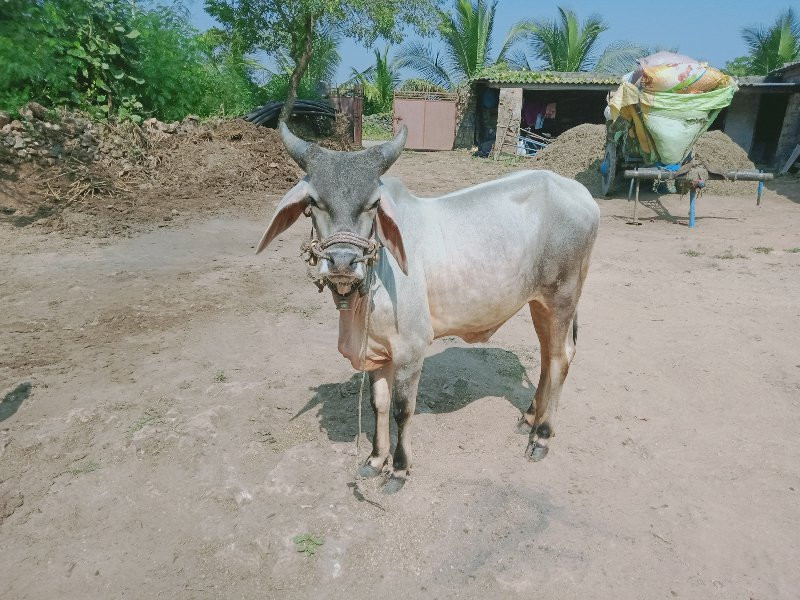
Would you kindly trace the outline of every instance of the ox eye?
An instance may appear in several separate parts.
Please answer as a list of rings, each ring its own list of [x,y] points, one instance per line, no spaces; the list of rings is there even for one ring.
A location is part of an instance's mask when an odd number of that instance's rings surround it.
[[[306,202],[309,208],[316,208],[314,209],[324,210],[324,207],[320,205],[320,203],[314,198],[309,196],[307,197],[306,198]]]

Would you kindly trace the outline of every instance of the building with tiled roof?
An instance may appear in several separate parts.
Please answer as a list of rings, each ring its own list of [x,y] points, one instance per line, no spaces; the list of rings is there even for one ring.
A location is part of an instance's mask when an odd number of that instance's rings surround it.
[[[471,98],[458,128],[457,145],[466,146],[494,141],[507,125],[516,122],[545,136],[556,136],[571,128],[584,123],[604,124],[605,120],[606,96],[620,84],[620,76],[593,72],[554,72],[511,69],[504,65],[495,65],[485,69],[470,81]],[[800,61],[783,65],[766,76],[741,77],[737,79],[738,89],[730,106],[720,113],[712,128],[722,130],[743,147],[754,162],[771,168],[782,165],[800,141]]]

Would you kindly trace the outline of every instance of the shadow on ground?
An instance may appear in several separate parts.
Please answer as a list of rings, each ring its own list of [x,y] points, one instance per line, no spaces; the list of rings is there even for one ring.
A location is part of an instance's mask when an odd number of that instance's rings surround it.
[[[503,397],[522,412],[528,408],[535,392],[535,387],[531,382],[524,367],[514,353],[499,348],[448,348],[442,352],[426,359],[424,363],[417,399],[417,413],[446,413],[458,410],[477,400],[487,397]],[[320,424],[333,442],[352,441],[358,432],[357,410],[361,377],[360,372],[343,383],[328,383],[312,389],[314,395],[295,418],[319,405]],[[369,377],[364,384],[362,414],[362,431],[370,432],[374,430],[374,418],[370,402]]]
[[[23,402],[30,396],[32,389],[32,384],[29,382],[23,382],[15,387],[13,390],[6,394],[0,403],[0,423],[14,415]]]
[[[766,182],[765,187],[770,190],[785,197],[791,201],[800,204],[800,174],[795,175],[786,175],[772,181]]]

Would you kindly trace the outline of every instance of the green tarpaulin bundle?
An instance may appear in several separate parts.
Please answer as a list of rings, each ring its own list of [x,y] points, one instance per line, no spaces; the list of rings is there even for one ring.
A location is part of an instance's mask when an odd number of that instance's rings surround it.
[[[729,77],[721,87],[704,93],[683,93],[646,91],[626,81],[608,98],[612,122],[622,117],[631,123],[627,134],[636,137],[642,157],[647,164],[679,164],[685,160],[700,135],[706,131],[722,109],[730,104],[737,87]]]

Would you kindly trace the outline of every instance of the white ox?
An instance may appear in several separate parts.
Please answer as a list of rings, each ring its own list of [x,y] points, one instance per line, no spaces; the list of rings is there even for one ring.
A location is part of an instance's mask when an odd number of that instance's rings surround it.
[[[401,154],[406,138],[405,128],[390,142],[359,152],[334,152],[300,140],[281,124],[281,134],[289,155],[308,173],[281,201],[258,247],[258,253],[302,214],[311,215],[316,239],[308,251],[311,264],[319,264],[318,283],[330,287],[340,309],[339,350],[358,369],[367,369],[370,375],[376,424],[371,455],[359,471],[362,476],[389,475],[383,490],[390,493],[402,488],[411,466],[410,428],[425,351],[435,337],[459,336],[468,342],[483,342],[527,303],[541,347],[541,372],[534,399],[518,424],[530,435],[525,455],[534,462],[546,456],[560,393],[574,353],[577,330],[576,311],[598,227],[600,210],[583,185],[548,171],[524,171],[436,198],[417,198],[397,179],[383,174]],[[397,449],[390,455],[389,411],[393,400],[398,432]],[[369,331],[364,349],[365,323]]]

